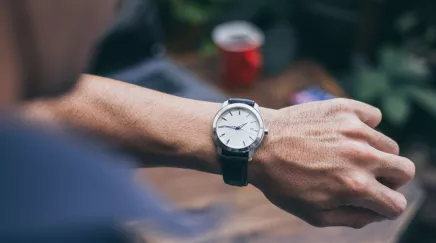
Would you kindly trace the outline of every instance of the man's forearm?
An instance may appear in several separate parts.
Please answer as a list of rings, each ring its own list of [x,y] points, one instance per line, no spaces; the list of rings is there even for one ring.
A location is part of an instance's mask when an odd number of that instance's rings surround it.
[[[105,138],[140,156],[145,166],[166,166],[196,169],[219,174],[219,166],[216,160],[213,142],[211,138],[211,125],[214,115],[220,109],[220,104],[185,99],[168,95],[114,80],[88,75],[83,75],[76,89],[66,96],[57,99],[37,101],[27,106],[26,114],[37,119],[57,121],[62,124],[80,128]]]
[[[400,215],[405,209],[407,201],[396,189],[407,183],[413,178],[415,169],[411,161],[398,155],[399,149],[396,143],[374,129],[381,121],[381,114],[378,109],[356,101],[341,99],[335,99],[330,101],[316,102],[277,110],[272,110],[261,108],[260,112],[270,133],[256,152],[247,168],[248,182],[261,190],[269,200],[279,207],[299,217],[316,226],[348,226],[359,228],[369,223],[387,218],[392,219]],[[212,138],[211,124],[215,114],[220,108],[220,104],[189,100],[168,95],[113,80],[84,75],[75,90],[68,95],[58,99],[34,102],[27,107],[25,114],[46,122],[53,120],[89,131],[114,142],[140,156],[145,166],[165,166],[189,168],[214,173],[221,173]]]

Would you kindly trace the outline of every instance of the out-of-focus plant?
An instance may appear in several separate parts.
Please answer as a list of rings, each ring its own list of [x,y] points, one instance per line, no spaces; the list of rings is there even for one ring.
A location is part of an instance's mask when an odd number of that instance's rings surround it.
[[[227,0],[171,0],[170,3],[171,9],[176,19],[186,24],[191,25],[202,25],[208,23],[212,19],[219,13],[225,3],[226,4],[231,1]]]
[[[165,26],[169,32],[177,30],[176,33],[187,36],[189,48],[193,46],[203,55],[208,56],[216,53],[216,48],[211,39],[208,29],[213,21],[225,12],[226,5],[232,2],[230,0],[156,0],[157,4],[160,9],[166,9],[166,12],[160,14],[169,20],[169,25]]]
[[[402,45],[407,49],[411,51],[416,54],[426,58],[434,65],[436,65],[435,55],[436,51],[436,18],[434,14],[430,14],[426,11],[421,11],[415,10],[411,10],[402,14],[395,22],[395,29],[402,38]]]
[[[418,105],[434,117],[436,118],[436,91],[430,86],[430,75],[425,60],[404,49],[386,46],[380,49],[379,55],[378,66],[374,67],[359,67],[356,73],[355,79],[356,83],[354,93],[356,98],[369,103],[378,105],[382,111],[387,122],[399,128],[408,122],[411,117],[411,108],[412,104]]]
[[[271,43],[273,44],[264,46],[265,60],[265,72],[280,70],[293,58],[294,52],[293,45],[296,45],[294,39],[294,29],[290,21],[295,12],[294,7],[297,1],[293,0],[276,0],[272,1],[258,0],[155,0],[160,6],[161,14],[167,22],[166,29],[170,33],[175,33],[183,35],[188,41],[187,46],[196,48],[200,54],[207,56],[216,54],[217,50],[210,37],[210,33],[214,26],[221,23],[234,20],[244,20],[249,21],[256,25],[264,31],[266,43]]]

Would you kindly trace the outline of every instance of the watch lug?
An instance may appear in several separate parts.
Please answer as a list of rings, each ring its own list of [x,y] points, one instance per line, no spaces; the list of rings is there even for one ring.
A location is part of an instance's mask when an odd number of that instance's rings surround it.
[[[217,153],[220,157],[222,154],[222,148],[221,147],[217,147]]]
[[[249,152],[248,159],[249,157],[249,161],[251,161],[253,156],[254,156],[255,150],[250,150]]]
[[[256,102],[254,105],[254,110],[255,108],[258,112],[259,110],[259,106]]]
[[[228,105],[229,103],[228,99],[227,101],[225,101],[222,105],[222,107],[224,107]]]

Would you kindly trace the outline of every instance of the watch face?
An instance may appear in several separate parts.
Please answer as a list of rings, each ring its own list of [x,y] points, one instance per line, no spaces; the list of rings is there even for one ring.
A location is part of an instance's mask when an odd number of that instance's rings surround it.
[[[259,136],[261,127],[260,126],[260,122],[258,118],[251,110],[239,107],[234,107],[229,109],[224,112],[217,118],[216,129],[216,135],[219,140],[224,144],[230,148],[235,149],[240,149],[248,147],[254,143]]]

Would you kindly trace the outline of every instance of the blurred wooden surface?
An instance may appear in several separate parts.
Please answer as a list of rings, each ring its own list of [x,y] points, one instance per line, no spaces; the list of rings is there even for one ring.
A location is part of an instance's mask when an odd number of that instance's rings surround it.
[[[394,221],[388,221],[372,224],[360,230],[339,227],[321,229],[312,227],[301,220],[273,206],[257,189],[250,186],[243,188],[236,188],[225,185],[220,176],[193,171],[178,169],[146,169],[143,173],[150,183],[183,208],[201,208],[211,204],[220,203],[230,206],[232,213],[215,231],[198,239],[189,239],[185,242],[260,243],[283,243],[287,242],[298,243],[316,243],[320,242],[333,243],[377,243],[396,242],[403,229],[412,218],[421,201],[422,193],[419,187],[413,183],[402,189],[408,200],[407,210],[401,217]],[[296,64],[284,71],[280,76],[264,78],[251,88],[244,90],[228,90],[220,86],[216,60],[212,59],[203,59],[192,53],[172,57],[180,65],[190,70],[211,85],[231,96],[255,99],[260,105],[272,108],[281,108],[289,104],[289,93],[316,83],[337,96],[345,97],[346,95],[322,67],[310,62]],[[186,241],[156,238],[150,242],[168,243]]]
[[[229,207],[232,213],[223,221],[222,225],[212,232],[196,239],[177,240],[158,237],[151,237],[150,242],[169,243],[194,243],[198,242],[241,243],[349,243],[395,243],[420,204],[421,196],[421,191],[416,184],[410,184],[401,190],[408,199],[408,206],[406,211],[401,217],[394,221],[387,221],[373,224],[359,230],[341,227],[331,228],[314,228],[303,221],[275,207],[255,187],[237,188],[228,186],[224,184],[220,176],[193,171],[178,169],[148,169],[143,172],[148,181],[167,197],[183,208],[196,209],[219,203]]]

